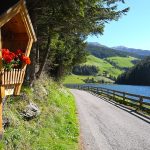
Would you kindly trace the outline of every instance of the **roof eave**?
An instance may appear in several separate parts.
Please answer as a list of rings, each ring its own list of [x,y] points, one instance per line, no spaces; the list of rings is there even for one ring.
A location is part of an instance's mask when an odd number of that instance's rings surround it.
[[[9,21],[15,16],[19,13],[23,12],[25,15],[23,15],[25,18],[27,24],[30,31],[30,35],[35,43],[37,40],[35,32],[32,24],[31,21],[30,17],[27,10],[26,5],[24,0],[20,0],[20,1],[7,10],[7,11],[0,16],[0,28]]]

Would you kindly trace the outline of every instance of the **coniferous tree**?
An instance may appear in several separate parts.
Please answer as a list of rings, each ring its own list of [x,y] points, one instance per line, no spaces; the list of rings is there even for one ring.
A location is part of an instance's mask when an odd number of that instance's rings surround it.
[[[145,58],[145,59],[141,61],[136,65],[126,72],[125,72],[118,77],[116,81],[117,84],[123,84],[138,85],[150,85],[150,57],[149,57]]]
[[[30,78],[32,83],[36,77],[39,77],[44,68],[47,63],[49,67],[48,71],[54,76],[58,79],[62,77],[67,71],[71,69],[73,65],[76,65],[85,60],[86,54],[85,50],[85,45],[84,41],[89,34],[102,34],[106,23],[113,20],[118,20],[118,18],[127,12],[128,8],[121,10],[117,10],[117,3],[121,0],[97,0],[91,1],[83,0],[77,1],[79,0],[47,0],[43,1],[39,0],[26,0],[28,8],[36,33],[38,41],[34,46],[31,52],[31,61],[32,59]],[[39,68],[36,72],[35,68]]]

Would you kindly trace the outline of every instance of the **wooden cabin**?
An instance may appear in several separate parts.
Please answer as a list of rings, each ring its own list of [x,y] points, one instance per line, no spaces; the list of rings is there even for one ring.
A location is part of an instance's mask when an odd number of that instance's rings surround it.
[[[36,39],[36,38],[34,30],[27,10],[26,5],[24,0],[1,0],[0,5],[0,73],[1,71],[0,78],[0,131],[2,134],[2,99],[7,95],[19,95],[20,91],[24,78],[26,68],[26,64],[22,64],[21,68],[15,69],[11,69],[10,71],[6,70],[3,69],[2,54],[2,48],[6,48],[11,50],[13,51],[17,49],[20,49],[24,51],[24,55],[28,57],[29,57],[31,48],[34,41],[35,43]]]

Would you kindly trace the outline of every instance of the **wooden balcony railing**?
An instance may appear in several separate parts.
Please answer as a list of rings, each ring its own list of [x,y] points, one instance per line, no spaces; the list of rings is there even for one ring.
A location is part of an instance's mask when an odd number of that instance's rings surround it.
[[[13,69],[9,71],[3,70],[1,72],[1,85],[3,86],[8,85],[12,85],[19,84],[23,83],[25,73],[25,69]]]

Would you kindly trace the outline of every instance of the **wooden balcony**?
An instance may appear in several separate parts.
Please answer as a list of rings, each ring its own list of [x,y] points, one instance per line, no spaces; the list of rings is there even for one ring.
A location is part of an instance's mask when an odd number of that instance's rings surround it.
[[[22,84],[24,79],[25,71],[25,69],[13,69],[9,71],[3,70],[1,72],[1,85],[4,86],[9,85]]]

